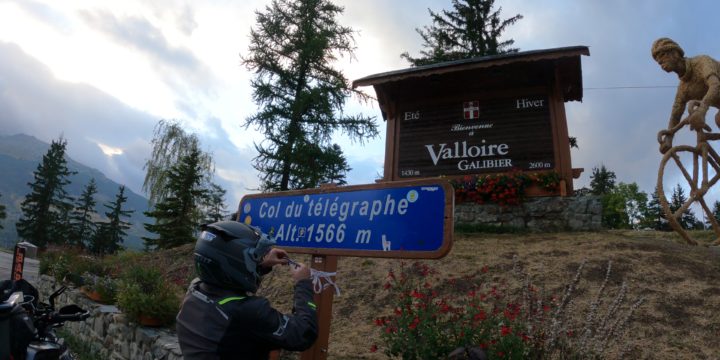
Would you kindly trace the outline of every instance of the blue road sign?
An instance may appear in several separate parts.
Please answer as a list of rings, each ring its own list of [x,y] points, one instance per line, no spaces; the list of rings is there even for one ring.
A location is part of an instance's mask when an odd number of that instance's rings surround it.
[[[354,256],[433,258],[444,256],[449,249],[452,233],[452,189],[445,183],[432,183],[417,185],[402,185],[387,183],[375,185],[311,190],[316,193],[274,193],[245,196],[240,203],[238,220],[257,227],[262,231],[272,235],[280,246],[300,252],[321,253]]]

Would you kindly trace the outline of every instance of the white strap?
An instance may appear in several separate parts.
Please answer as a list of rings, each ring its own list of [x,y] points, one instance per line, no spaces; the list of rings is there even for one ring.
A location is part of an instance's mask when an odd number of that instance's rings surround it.
[[[336,272],[325,272],[313,269],[310,269],[314,292],[319,294],[328,287],[332,286],[335,288],[335,292],[338,297],[341,293],[339,288],[335,282],[330,278],[336,276]],[[324,279],[326,283],[324,285],[321,279]]]

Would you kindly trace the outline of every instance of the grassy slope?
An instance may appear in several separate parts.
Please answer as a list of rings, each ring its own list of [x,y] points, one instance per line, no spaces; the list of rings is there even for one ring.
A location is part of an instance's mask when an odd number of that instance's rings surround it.
[[[493,235],[485,234],[457,234],[452,250],[445,258],[425,262],[446,277],[458,277],[477,273],[486,264],[494,280],[499,282],[512,278],[512,257],[516,254],[536,285],[542,287],[549,293],[561,295],[564,287],[572,278],[583,259],[588,261],[578,288],[574,318],[580,321],[585,315],[584,307],[595,294],[604,278],[608,259],[614,262],[606,299],[610,302],[623,280],[629,284],[629,301],[643,295],[647,300],[639,310],[625,335],[638,347],[630,354],[633,359],[714,359],[720,356],[720,285],[720,248],[694,247],[676,242],[677,236],[671,233],[625,231],[621,232]],[[400,260],[360,258],[343,258],[339,260],[337,281],[343,293],[334,300],[329,353],[331,359],[383,359],[383,354],[369,352],[370,345],[379,344],[379,329],[374,326],[373,319],[390,313],[388,292],[382,289],[388,270],[399,266]],[[261,293],[269,297],[275,306],[289,312],[292,288],[286,268],[275,271],[265,279]],[[190,248],[185,251],[173,251],[172,257],[189,257]],[[308,258],[297,255],[298,260],[308,262]],[[283,358],[294,358],[284,353]]]

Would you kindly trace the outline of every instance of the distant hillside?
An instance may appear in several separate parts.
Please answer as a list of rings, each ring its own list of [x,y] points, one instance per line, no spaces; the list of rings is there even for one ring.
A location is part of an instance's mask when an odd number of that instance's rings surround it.
[[[33,182],[33,173],[50,145],[31,136],[19,134],[8,136],[0,136],[0,200],[7,208],[7,218],[1,222],[4,229],[0,229],[0,247],[9,247],[15,244],[18,240],[15,224],[21,215],[20,205],[30,190],[28,183]],[[78,197],[90,179],[94,178],[97,184],[98,191],[95,198],[97,204],[96,211],[103,216],[107,209],[102,205],[114,200],[120,185],[109,179],[101,172],[66,157],[68,161],[68,168],[78,173],[70,177],[71,184],[67,186],[66,190],[72,197]],[[130,220],[132,227],[128,232],[124,245],[131,248],[142,249],[143,243],[140,237],[148,235],[141,224],[152,221],[142,214],[147,210],[147,199],[126,188],[125,193],[128,199],[123,208],[134,211]]]

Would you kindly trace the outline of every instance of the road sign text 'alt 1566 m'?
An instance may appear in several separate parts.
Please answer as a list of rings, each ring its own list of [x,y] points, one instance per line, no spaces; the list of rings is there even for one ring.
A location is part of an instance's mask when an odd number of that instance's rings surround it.
[[[284,247],[290,252],[330,255],[372,257],[415,258],[441,258],[450,250],[453,227],[453,189],[446,181],[429,180],[425,181],[383,183],[368,185],[323,188],[297,191],[249,195],[242,198],[238,211],[238,220],[259,228],[274,237],[278,246]]]

